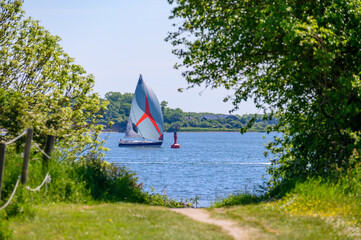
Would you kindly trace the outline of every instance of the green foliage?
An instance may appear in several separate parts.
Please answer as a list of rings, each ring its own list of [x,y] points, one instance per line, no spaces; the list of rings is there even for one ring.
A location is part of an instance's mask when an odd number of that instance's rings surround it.
[[[47,163],[47,167],[44,167],[43,159],[42,155],[32,152],[30,161],[29,162],[27,185],[33,188],[41,184],[47,172],[48,172],[51,177],[51,183],[46,185],[40,192],[30,192],[26,189],[20,195],[21,190],[16,194],[15,202],[19,204],[26,203],[31,198],[31,203],[54,202],[62,201],[75,203],[88,201],[90,198],[88,192],[89,192],[85,187],[85,182],[77,175],[76,170],[79,164],[76,162],[66,159],[58,161],[64,157],[58,152],[54,150],[52,159]],[[3,199],[7,199],[13,191],[16,181],[21,174],[23,159],[20,154],[16,153],[14,148],[8,148],[6,155],[6,167],[4,173],[4,179],[2,195]],[[22,195],[22,200],[17,198]]]
[[[167,107],[165,108],[164,109],[163,115],[164,121],[165,123],[169,123],[170,124],[179,121],[183,121],[185,116],[184,112],[180,109],[179,108],[173,109]]]
[[[9,227],[9,225],[8,221],[6,221],[1,215],[0,217],[0,239],[5,240],[12,239],[12,231]]]
[[[190,201],[194,204],[196,208],[198,207],[198,203],[199,203],[200,196],[196,195],[194,198],[190,198]]]
[[[106,111],[104,112],[103,117],[100,121],[103,125],[106,125],[111,121],[115,123],[111,128],[111,130],[118,131],[125,131],[130,111],[133,94],[129,93],[126,93],[122,94],[118,92],[109,92],[105,94],[105,99],[101,100],[104,101],[106,100],[109,104]]]
[[[72,148],[68,155],[74,158],[91,144],[95,138],[84,133],[91,131],[96,133],[100,131],[101,127],[96,125],[106,107],[106,102],[100,103],[99,96],[91,91],[94,84],[94,77],[86,74],[85,70],[79,65],[74,64],[74,60],[65,53],[59,43],[60,38],[52,35],[40,25],[38,21],[25,17],[21,9],[22,1],[18,0],[0,0],[0,83],[0,127],[7,130],[6,134],[0,136],[1,141],[11,139],[28,127],[34,128],[35,132],[34,139],[43,146],[45,135],[55,135],[60,145],[65,148]]]
[[[185,203],[169,198],[167,195],[162,195],[158,193],[156,194],[149,194],[148,192],[146,202],[148,205],[155,206],[161,206],[175,208],[180,208],[185,206],[189,207],[192,205],[186,201]]]
[[[211,206],[214,207],[218,208],[221,207],[225,207],[239,205],[249,204],[253,203],[257,203],[261,201],[262,199],[262,197],[254,195],[255,194],[245,193],[241,193],[239,194],[234,194],[236,195],[230,194],[227,198],[220,200],[222,201],[217,201]]]
[[[118,167],[112,164],[110,164],[104,161],[99,161],[99,159],[88,159],[80,163],[77,170],[78,174],[82,180],[86,183],[85,187],[90,190],[90,194],[94,200],[111,201],[124,201],[144,203],[145,201],[145,194],[141,191],[141,189],[136,182],[137,178],[134,173],[127,170],[123,167]]]
[[[182,123],[180,122],[175,122],[167,126],[167,131],[172,132],[179,131],[180,127],[181,129]]]
[[[108,162],[97,159],[86,159],[77,166],[77,175],[85,182],[85,188],[89,190],[92,199],[99,201],[113,202],[117,202],[121,201],[124,202],[143,203],[155,206],[178,207],[183,207],[182,203],[173,199],[170,199],[167,195],[151,194],[143,191],[143,184],[137,184],[138,178],[135,173],[128,170],[124,167],[117,166],[113,164],[109,164]]]
[[[357,33],[361,22],[361,4],[360,0],[342,1],[327,0],[322,2],[310,1],[240,1],[168,0],[174,6],[171,19],[182,18],[176,31],[169,34],[167,39],[176,48],[172,51],[182,60],[176,67],[184,69],[183,74],[191,87],[204,84],[214,88],[223,87],[234,91],[233,96],[226,98],[232,101],[236,110],[241,101],[253,98],[256,106],[270,113],[270,117],[276,116],[279,121],[278,125],[269,130],[279,131],[284,133],[282,138],[278,138],[268,146],[271,153],[276,154],[269,172],[272,176],[270,183],[275,187],[283,181],[290,181],[316,176],[334,177],[338,178],[360,161],[351,158],[354,150],[361,152],[361,128],[359,122],[361,115],[361,84],[360,79],[361,63],[361,35]]]
[[[21,219],[31,219],[33,218],[35,214],[35,210],[34,210],[31,196],[32,194],[22,186],[20,186],[17,191],[16,193],[16,197],[14,198],[13,202],[6,207],[4,211],[4,216],[8,219],[13,217],[17,217]]]
[[[241,116],[237,115],[231,115],[235,118],[222,119],[224,118],[208,119],[203,119],[204,115],[216,116],[222,114],[185,112],[178,108],[174,109],[167,107],[168,102],[162,101],[160,105],[163,113],[165,131],[173,132],[177,130],[177,126],[182,131],[195,131],[195,129],[199,129],[199,131],[238,131],[252,121],[254,122],[253,126],[248,130],[253,131],[267,131],[267,129],[277,124],[277,120],[271,117],[267,114],[263,115],[259,114],[245,114]],[[100,121],[101,124],[106,125],[111,121],[115,123],[110,129],[114,131],[118,131],[122,132],[125,131],[128,118],[133,94],[127,93],[122,94],[118,92],[108,92],[102,101],[109,101],[108,109],[104,112],[103,117]]]
[[[181,202],[169,198],[158,194],[150,194],[142,190],[142,184],[137,184],[138,179],[134,173],[124,168],[110,164],[98,158],[93,154],[89,154],[76,162],[71,159],[67,159],[65,155],[58,151],[54,151],[51,158],[46,165],[44,165],[42,155],[32,151],[29,164],[28,177],[26,185],[19,185],[14,198],[8,206],[4,210],[0,211],[0,225],[2,224],[1,220],[14,217],[21,218],[32,218],[35,213],[34,205],[39,205],[59,202],[76,203],[84,203],[96,201],[101,202],[130,202],[143,203],[156,206],[179,207],[183,206]],[[7,148],[6,159],[6,167],[4,172],[1,207],[8,200],[15,186],[16,181],[21,174],[21,169],[23,158],[15,150],[15,146]],[[51,182],[46,184],[38,191],[30,191],[24,186],[30,186],[32,189],[41,184],[47,172],[51,177]],[[6,234],[5,229],[0,234]]]
[[[34,141],[43,147],[45,141],[45,135],[56,135],[56,150],[48,164],[44,165],[42,156],[32,152],[29,165],[28,180],[27,185],[32,186],[38,186],[48,170],[53,180],[38,192],[29,192],[23,185],[19,186],[14,201],[5,209],[6,217],[17,216],[31,217],[33,213],[32,204],[54,202],[86,202],[90,200],[117,201],[151,202],[146,194],[137,186],[135,174],[124,169],[106,164],[101,161],[104,140],[99,137],[103,125],[98,125],[107,104],[111,102],[108,120],[122,121],[121,116],[129,114],[132,94],[107,93],[106,97],[110,101],[101,101],[97,94],[93,93],[94,79],[93,75],[86,75],[85,71],[81,66],[74,64],[74,60],[67,55],[59,44],[60,38],[52,35],[40,25],[38,21],[25,17],[21,9],[22,1],[18,0],[0,0],[0,129],[7,129],[6,134],[0,136],[0,141],[6,141],[13,138],[28,127],[34,128]],[[22,163],[20,155],[22,141],[18,140],[16,144],[7,147],[6,164],[2,195],[2,199],[8,199],[20,174]]]
[[[54,152],[53,157],[48,163],[46,169],[43,165],[43,160],[42,156],[33,152],[29,163],[28,178],[25,186],[21,184],[19,185],[14,198],[8,206],[2,211],[7,218],[15,216],[29,218],[31,218],[34,214],[33,204],[40,204],[58,201],[79,203],[80,202],[86,202],[90,200],[89,192],[85,187],[85,182],[75,173],[79,163],[72,161],[59,161],[60,155],[56,152]],[[15,152],[15,147],[7,149],[6,157],[6,167],[4,173],[2,197],[1,206],[8,200],[15,186],[16,181],[21,174],[21,171],[23,159],[19,154]],[[47,171],[51,177],[51,182],[42,187],[40,191],[32,192],[26,189],[25,187],[26,186],[33,188],[41,184],[46,174]]]
[[[51,177],[51,182],[47,185],[46,190],[41,198],[38,203],[41,203],[44,199],[49,202],[65,202],[80,203],[84,203],[91,200],[91,198],[89,195],[89,189],[86,188],[86,184],[85,179],[81,178],[77,173],[77,169],[79,168],[79,163],[65,159],[60,162],[57,161],[58,158],[55,155],[52,160],[49,162],[47,170],[48,170]],[[35,186],[40,184],[39,181],[43,178],[44,174],[44,170],[39,161],[38,171],[38,175],[30,173],[29,178],[33,179],[32,181]],[[34,167],[32,171],[34,172]]]

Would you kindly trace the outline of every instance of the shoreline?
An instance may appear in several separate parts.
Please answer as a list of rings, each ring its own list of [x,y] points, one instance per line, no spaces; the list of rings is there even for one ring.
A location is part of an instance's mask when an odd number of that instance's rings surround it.
[[[240,131],[178,131],[178,133],[191,133],[189,132],[198,133],[209,133],[207,132],[214,133],[240,133]],[[248,131],[245,133],[267,133],[267,131],[255,131],[251,130],[253,131]],[[108,131],[103,131],[100,133],[126,133],[124,132]],[[170,132],[166,131],[163,133],[173,133],[175,132]],[[274,131],[270,132],[273,133],[274,133]]]

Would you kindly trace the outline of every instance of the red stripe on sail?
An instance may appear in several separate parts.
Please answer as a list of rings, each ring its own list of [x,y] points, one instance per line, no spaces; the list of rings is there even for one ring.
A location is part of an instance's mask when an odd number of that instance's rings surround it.
[[[160,136],[161,134],[161,133],[155,121],[150,112],[150,109],[148,99],[146,94],[145,93],[146,100],[145,109],[145,113],[143,115],[139,120],[136,125],[137,126],[147,118],[149,118],[149,119],[153,124],[157,130]]]

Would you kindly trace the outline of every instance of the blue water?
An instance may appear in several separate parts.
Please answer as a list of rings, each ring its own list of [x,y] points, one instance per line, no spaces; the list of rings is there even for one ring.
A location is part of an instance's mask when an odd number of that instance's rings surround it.
[[[200,197],[199,206],[208,206],[215,201],[234,193],[247,191],[252,192],[260,185],[264,185],[267,178],[266,171],[269,161],[263,154],[265,150],[264,145],[273,139],[274,134],[268,135],[264,133],[247,133],[243,135],[239,133],[211,132],[207,133],[178,133],[178,143],[182,145],[180,149],[171,149],[170,146],[173,142],[173,133],[166,133],[162,148],[130,148],[118,147],[119,139],[125,135],[121,133],[110,133],[105,146],[111,149],[106,155],[105,160],[125,167],[136,172],[139,179],[139,183],[143,182],[146,191],[164,194],[164,190],[169,197],[179,200]]]

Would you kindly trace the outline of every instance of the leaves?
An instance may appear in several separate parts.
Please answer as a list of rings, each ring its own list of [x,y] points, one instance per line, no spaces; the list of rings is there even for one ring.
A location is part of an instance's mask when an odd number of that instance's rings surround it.
[[[73,151],[68,154],[74,156],[81,153],[96,139],[83,135],[89,131],[97,133],[101,130],[96,125],[102,111],[106,110],[106,102],[100,103],[99,96],[91,91],[94,84],[94,77],[86,74],[85,70],[79,65],[74,64],[74,60],[65,53],[59,43],[60,38],[52,35],[40,25],[38,21],[24,17],[21,8],[21,1],[0,0],[1,9],[0,22],[1,29],[0,33],[2,37],[0,43],[0,100],[0,111],[1,115],[0,128],[4,128],[9,132],[1,138],[11,138],[26,128],[31,127],[35,129],[35,139],[39,142],[43,141],[45,135],[55,135],[60,141],[60,145],[65,148],[73,147]]]
[[[317,175],[336,177],[353,165],[349,160],[354,148],[361,149],[359,120],[361,116],[360,107],[361,102],[359,80],[361,69],[361,35],[359,31],[361,19],[361,2],[357,0],[345,1],[271,1],[236,1],[168,0],[174,6],[171,19],[181,19],[177,29],[169,34],[166,40],[172,43],[174,47],[173,53],[181,60],[176,66],[183,70],[183,75],[191,86],[205,85],[212,88],[223,87],[233,91],[233,96],[226,98],[232,101],[236,110],[240,102],[253,98],[257,107],[278,116],[279,124],[272,130],[284,132],[284,138],[277,140],[269,146],[272,153],[276,154],[275,167],[270,169],[275,184],[282,180]]]

